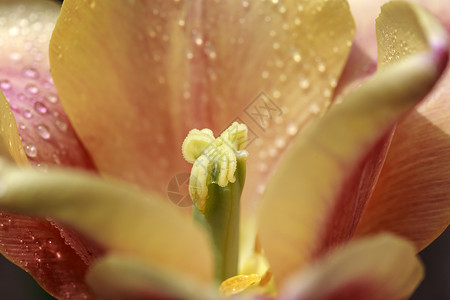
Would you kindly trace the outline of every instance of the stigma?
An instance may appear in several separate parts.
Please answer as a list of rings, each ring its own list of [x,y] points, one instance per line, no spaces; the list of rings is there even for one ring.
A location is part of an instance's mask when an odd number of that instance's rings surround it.
[[[219,137],[215,138],[213,132],[209,129],[204,129],[200,130],[196,129],[191,130],[188,134],[182,145],[182,154],[186,161],[193,164],[190,177],[189,188],[189,193],[191,198],[201,213],[205,213],[206,206],[208,198],[208,187],[212,184],[216,184],[221,187],[226,187],[229,183],[233,183],[237,180],[235,174],[237,166],[238,160],[247,158],[248,154],[245,148],[247,140],[247,134],[248,130],[246,125],[233,122]]]

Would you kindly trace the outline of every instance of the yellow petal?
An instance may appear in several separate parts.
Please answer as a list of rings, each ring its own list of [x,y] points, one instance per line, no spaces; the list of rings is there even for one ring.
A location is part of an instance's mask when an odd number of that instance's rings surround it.
[[[20,165],[29,165],[29,163],[19,137],[18,131],[14,116],[11,110],[7,101],[0,91],[0,155],[1,157],[9,160],[12,159],[16,163]]]
[[[446,53],[437,42],[445,44],[445,40],[426,41],[434,47],[427,52],[408,57],[402,61],[386,67],[358,90],[344,99],[343,103],[334,107],[319,121],[295,141],[280,165],[264,196],[260,213],[260,226],[262,246],[265,250],[276,281],[280,282],[294,270],[299,268],[309,259],[323,248],[333,237],[334,232],[339,233],[339,238],[349,239],[360,216],[351,212],[362,212],[358,207],[365,204],[346,197],[347,189],[355,184],[354,174],[358,174],[362,162],[383,135],[429,91],[439,76],[446,59]],[[418,20],[425,16],[406,5],[397,12]],[[410,35],[416,30],[425,31],[427,36],[429,27],[410,27]]]
[[[31,170],[19,170],[13,167],[2,169],[0,207],[4,209],[25,214],[31,214],[54,218],[68,224],[109,249],[130,255],[163,269],[173,272],[191,276],[197,280],[207,282],[212,281],[212,258],[206,234],[194,225],[191,220],[185,218],[170,204],[157,200],[156,196],[143,193],[119,182],[109,184],[89,174],[66,171],[51,171],[43,177],[41,173]]]
[[[103,173],[115,176],[161,192],[165,190],[170,178],[188,168],[179,154],[179,148],[188,131],[193,128],[210,128],[215,132],[222,132],[237,116],[253,127],[262,140],[270,139],[272,149],[275,136],[283,135],[290,140],[285,128],[290,123],[291,133],[316,116],[319,111],[328,105],[349,50],[353,33],[353,22],[345,1],[333,0],[291,2],[249,1],[130,1],[123,3],[102,0],[82,1],[65,1],[50,46],[50,54],[54,79],[62,100],[80,137],[91,153],[96,164]],[[283,111],[283,118],[266,118],[273,125],[261,124],[253,109],[262,103],[252,101],[262,91],[272,98],[278,116]],[[254,173],[259,173],[255,160]],[[277,143],[283,147],[283,140]],[[268,143],[259,146],[270,147]]]
[[[134,258],[116,254],[108,254],[107,256],[98,260],[91,268],[87,276],[87,281],[97,295],[103,299],[115,299],[119,300],[126,299],[142,299],[142,297],[148,297],[145,299],[200,299],[210,300],[218,298],[217,293],[212,290],[212,287],[199,282],[194,278],[172,273],[168,270],[159,268]]]
[[[282,299],[312,300],[353,299],[375,300],[396,299],[407,299],[415,289],[421,280],[424,272],[422,264],[415,255],[414,245],[393,235],[383,234],[378,236],[354,241],[334,251],[319,261],[315,262],[299,273],[291,277],[286,284],[281,295]]]

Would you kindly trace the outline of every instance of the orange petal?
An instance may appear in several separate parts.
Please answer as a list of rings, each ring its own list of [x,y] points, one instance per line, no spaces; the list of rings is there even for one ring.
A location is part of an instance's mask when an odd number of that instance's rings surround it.
[[[0,88],[3,92],[14,114],[20,136],[26,155],[31,163],[46,170],[49,165],[67,165],[81,168],[94,169],[91,160],[73,130],[58,98],[50,73],[48,55],[48,45],[60,8],[58,4],[47,1],[23,1],[9,0],[1,2],[0,9],[6,17],[2,21],[0,29],[0,43],[2,47],[2,54],[0,58]],[[8,122],[13,124],[14,120],[10,118]]]
[[[377,300],[394,299],[405,299],[409,297],[422,279],[424,273],[422,264],[416,256],[414,246],[406,241],[391,235],[385,234],[370,238],[354,241],[336,250],[320,260],[315,262],[304,270],[290,278],[281,293],[280,299],[286,300],[290,299],[303,300],[328,300],[351,299]]]
[[[263,199],[260,214],[260,237],[276,281],[281,282],[314,255],[331,245],[350,238],[364,206],[366,198],[351,197],[366,177],[364,173],[365,160],[380,140],[392,127],[397,120],[412,108],[431,88],[439,76],[447,59],[447,53],[444,46],[446,39],[434,39],[440,28],[429,15],[401,1],[393,10],[387,10],[387,15],[401,16],[402,21],[407,20],[420,26],[407,27],[409,34],[426,35],[422,41],[429,42],[430,48],[427,52],[407,57],[402,61],[392,65],[387,65],[362,87],[344,99],[343,103],[335,106],[307,131],[296,140],[289,150],[269,185]],[[392,32],[397,28],[400,40],[404,29],[400,26],[391,28]],[[396,43],[394,39],[390,39],[394,43],[384,46],[392,49]],[[437,26],[431,28],[436,30],[430,32],[430,24]]]
[[[110,1],[65,1],[50,46],[52,69],[61,98],[79,135],[91,153],[96,164],[103,172],[164,193],[170,178],[188,168],[180,154],[180,146],[189,129],[210,127],[214,132],[220,132],[237,117],[243,119],[261,139],[272,141],[260,143],[258,148],[266,152],[265,164],[275,160],[266,154],[279,152],[301,125],[313,118],[328,104],[348,53],[353,33],[353,23],[345,1],[318,1],[301,3],[260,1],[196,1],[129,1],[125,3]],[[253,115],[255,107],[265,104],[264,100],[275,110],[272,118],[261,120]],[[258,181],[258,174],[267,175],[267,166],[256,166],[256,156],[248,179]],[[259,98],[252,102],[262,91],[272,100]],[[250,190],[256,188],[256,184],[249,182]],[[284,138],[274,143],[275,136]]]
[[[450,199],[448,192],[450,185],[450,123],[448,117],[450,111],[449,94],[447,84],[450,79],[450,74],[448,70],[441,83],[425,102],[399,124],[393,139],[382,171],[374,193],[358,228],[357,234],[361,235],[388,230],[414,241],[418,250],[423,249],[441,233],[450,223]]]

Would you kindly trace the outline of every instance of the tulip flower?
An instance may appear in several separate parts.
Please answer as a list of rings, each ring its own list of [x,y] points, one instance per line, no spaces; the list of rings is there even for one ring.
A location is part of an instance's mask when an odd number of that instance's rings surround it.
[[[1,3],[0,8],[9,15],[0,20],[3,32],[0,44],[7,50],[0,57],[0,87],[5,95],[1,99],[0,250],[8,259],[28,271],[49,293],[60,299],[213,299],[231,295],[288,299],[402,299],[410,296],[423,276],[423,268],[415,254],[439,235],[449,225],[450,207],[446,190],[450,185],[446,161],[448,157],[448,105],[439,92],[416,106],[431,90],[446,67],[448,52],[446,29],[429,13],[416,5],[396,1],[385,5],[377,20],[378,62],[376,73],[369,53],[364,53],[366,35],[358,34],[358,26],[366,21],[357,19],[355,46],[351,47],[356,28],[346,0],[294,1],[109,1],[103,0],[65,1],[53,30],[59,8],[46,1],[11,1]],[[190,190],[194,205],[194,221],[189,210],[180,208],[165,200],[167,184],[174,175],[192,168]],[[222,154],[223,161],[211,155],[214,150]],[[244,137],[245,143],[235,143],[235,137]]]

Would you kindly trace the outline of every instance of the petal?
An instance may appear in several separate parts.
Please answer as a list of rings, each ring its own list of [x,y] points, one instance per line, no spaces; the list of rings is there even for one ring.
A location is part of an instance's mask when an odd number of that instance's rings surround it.
[[[344,99],[343,103],[335,106],[319,121],[295,141],[284,158],[266,191],[263,198],[260,213],[260,233],[262,245],[265,250],[276,280],[280,282],[316,254],[325,250],[327,245],[331,245],[350,238],[357,223],[364,205],[358,198],[350,197],[361,181],[355,175],[362,174],[365,160],[380,140],[392,127],[397,120],[412,108],[431,88],[438,78],[447,59],[446,52],[436,41],[444,43],[445,40],[431,39],[433,48],[422,54],[410,56],[392,65],[387,65],[362,87]],[[428,16],[405,3],[397,6],[399,15],[403,18],[423,21],[424,26],[433,22]],[[435,35],[429,33],[429,27],[417,27],[408,27],[409,34],[418,33],[434,39]],[[399,39],[404,28],[398,27]]]
[[[31,170],[23,170],[10,167],[4,169],[1,177],[2,194],[0,198],[0,207],[17,212],[53,217],[73,227],[107,248],[129,254],[144,261],[163,269],[193,277],[200,281],[209,282],[212,278],[212,255],[207,238],[206,233],[197,228],[192,222],[184,217],[169,204],[157,200],[155,196],[145,194],[119,182],[107,183],[90,174],[65,171],[53,171],[43,176],[38,172]]]
[[[415,249],[413,245],[404,240],[392,235],[385,234],[374,237],[354,241],[336,250],[325,257],[309,266],[298,274],[290,278],[283,291],[280,299],[315,300],[362,299],[368,300],[405,299],[409,297],[422,279],[424,271],[421,262],[415,255]]]
[[[60,8],[56,3],[48,1],[24,1],[8,0],[1,2],[0,9],[6,17],[2,19],[0,30],[0,45],[2,45],[2,54],[0,58],[0,88],[3,92],[14,114],[15,120],[9,119],[12,124],[17,122],[19,134],[26,154],[31,163],[46,170],[49,165],[65,165],[93,169],[91,160],[73,130],[58,98],[50,73],[48,55],[48,45]]]
[[[259,149],[269,147],[276,157],[291,137],[286,132],[294,133],[328,104],[348,53],[353,33],[353,24],[346,1],[319,1],[301,3],[266,1],[131,1],[121,3],[110,1],[65,1],[50,46],[52,69],[60,95],[75,127],[99,168],[103,172],[164,193],[169,178],[189,168],[182,160],[179,149],[188,131],[193,128],[210,128],[219,133],[237,118],[243,119],[260,138]],[[261,172],[254,159],[253,165],[254,183],[249,182],[250,190],[255,188]],[[275,113],[261,120],[253,115],[256,107],[265,104],[272,106],[259,108],[264,113]],[[277,149],[274,143],[275,136],[284,137],[277,142]],[[265,164],[275,160],[266,155]],[[268,169],[265,165],[262,176],[266,176]]]
[[[24,269],[48,292],[52,295],[59,298],[74,299],[93,299],[93,294],[91,290],[84,281],[85,274],[87,273],[88,265],[69,245],[65,243],[58,229],[53,226],[46,220],[2,212],[0,216],[0,252],[11,261]]]
[[[6,99],[0,91],[0,110],[1,120],[0,124],[1,152],[1,157],[5,159],[11,160],[21,165],[28,165],[29,163],[25,154],[25,152],[18,134],[18,130],[16,125],[14,116],[8,103]]]
[[[357,235],[363,235],[388,230],[411,240],[415,242],[417,249],[421,250],[437,237],[450,223],[450,199],[448,192],[450,185],[450,123],[448,117],[450,109],[448,86],[441,84],[429,98],[398,125],[382,171],[373,195],[362,218],[357,231]],[[442,81],[449,82],[450,76],[448,70]]]
[[[110,254],[97,262],[91,269],[87,277],[87,281],[96,293],[103,299],[115,299],[119,300],[124,299],[130,300],[131,299],[218,299],[218,295],[211,290],[211,286],[205,286],[191,278],[181,277],[171,273],[164,269],[155,268],[147,263],[126,256],[114,254]]]
[[[450,105],[448,101],[448,90],[447,83],[450,79],[450,74],[448,70],[432,94],[412,113],[399,123],[373,196],[369,203],[366,211],[357,230],[357,235],[363,235],[381,231],[389,230],[415,242],[418,250],[423,249],[441,233],[450,223],[450,199],[446,192],[450,185],[449,153],[450,149],[450,141],[448,137],[450,133],[450,124],[447,117],[450,110]]]
[[[355,43],[362,46],[368,56],[376,59],[377,52],[375,30],[375,20],[380,12],[380,7],[390,0],[374,0],[370,1],[348,0],[353,16],[354,16],[357,30],[355,37]],[[409,2],[417,3],[428,10],[445,24],[448,29],[450,25],[450,21],[448,12],[450,9],[450,4],[448,1],[436,0],[410,0]]]

